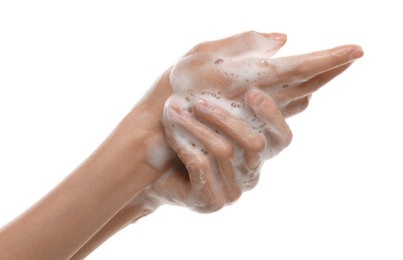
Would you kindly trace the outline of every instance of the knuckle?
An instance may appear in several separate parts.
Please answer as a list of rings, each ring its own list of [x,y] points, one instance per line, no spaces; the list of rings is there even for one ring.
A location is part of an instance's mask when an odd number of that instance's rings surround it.
[[[209,145],[211,151],[217,159],[221,160],[223,159],[227,159],[233,157],[234,153],[234,149],[231,144],[227,141],[220,137],[221,138],[219,138]]]
[[[225,204],[224,200],[221,198],[217,197],[213,197],[203,201],[203,203],[196,203],[195,207],[194,208],[197,212],[204,213],[212,213],[217,211],[223,208]]]
[[[225,141],[223,141],[219,143],[217,147],[218,147],[217,155],[221,158],[229,158],[233,157],[234,151],[232,145]]]
[[[256,136],[256,137],[251,139],[250,145],[250,149],[254,152],[262,152],[266,145],[266,139],[261,136]]]
[[[209,211],[211,212],[215,212],[223,208],[225,204],[224,200],[222,199],[215,199],[213,202],[212,200],[208,206]]]
[[[301,111],[305,110],[308,106],[310,101],[310,98],[309,97],[305,97],[302,101],[300,107]]]
[[[208,163],[207,159],[201,156],[189,162],[186,166],[190,172],[198,171],[198,172],[207,170],[208,168]]]
[[[310,98],[311,95],[308,96],[296,101],[294,101],[285,106],[284,109],[286,117],[287,117],[303,112],[309,106]]]
[[[273,144],[275,149],[279,152],[285,148],[291,143],[293,136],[292,132],[291,131],[287,125],[287,128],[279,133],[279,135],[273,140],[274,142]]]
[[[234,189],[231,193],[227,195],[227,203],[230,204],[231,204],[238,200],[241,196],[242,192],[238,189]]]
[[[289,128],[288,126],[287,128],[284,132],[283,137],[282,147],[286,147],[291,143],[293,136],[292,132]]]

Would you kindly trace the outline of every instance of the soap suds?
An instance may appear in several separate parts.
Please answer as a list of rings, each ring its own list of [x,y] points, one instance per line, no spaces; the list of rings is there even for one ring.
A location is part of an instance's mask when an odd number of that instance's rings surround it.
[[[180,103],[183,109],[191,112],[191,108],[198,100],[203,99],[230,112],[233,117],[240,118],[249,124],[252,129],[260,133],[266,125],[258,119],[247,110],[244,105],[244,97],[247,90],[258,86],[256,80],[261,77],[267,77],[268,58],[272,56],[276,50],[281,37],[273,38],[259,36],[251,34],[251,36],[232,44],[211,53],[198,52],[194,52],[180,59],[173,67],[170,76],[170,82],[173,92],[171,99],[176,99],[175,103]],[[284,64],[281,69],[286,69]]]
[[[170,84],[172,88],[173,94],[166,102],[165,107],[174,100],[176,104],[180,104],[180,109],[193,114],[192,106],[201,99],[220,107],[229,112],[233,117],[241,119],[249,125],[251,130],[261,134],[267,125],[245,108],[245,94],[247,90],[258,86],[257,80],[271,76],[270,65],[268,60],[278,48],[281,37],[265,37],[252,33],[248,37],[242,36],[239,41],[208,53],[195,50],[181,58],[173,67],[170,74]],[[235,151],[232,162],[235,172],[235,176],[240,186],[244,186],[244,175],[245,157],[243,151],[235,142],[231,141]],[[148,150],[148,162],[156,168],[161,168],[171,151],[160,149],[158,145],[150,143]],[[208,155],[208,151],[201,149],[199,143],[178,128],[172,127],[175,141],[188,149],[196,149],[203,155]],[[262,162],[269,154],[268,144],[260,154]],[[286,63],[278,70],[286,70]],[[163,113],[167,113],[165,108]],[[283,88],[282,84],[279,88]]]
[[[161,171],[165,168],[170,160],[174,158],[175,154],[171,147],[170,146],[165,140],[163,137],[154,137],[148,142],[147,147],[147,163],[155,169]]]

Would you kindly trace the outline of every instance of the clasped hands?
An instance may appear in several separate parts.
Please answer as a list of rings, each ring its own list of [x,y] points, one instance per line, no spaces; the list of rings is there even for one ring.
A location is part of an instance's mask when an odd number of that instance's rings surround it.
[[[264,161],[274,156],[290,144],[292,135],[285,119],[301,112],[306,108],[313,93],[349,67],[355,60],[363,55],[361,48],[354,45],[346,45],[331,49],[300,55],[276,58],[270,58],[286,43],[286,36],[278,33],[265,34],[253,32],[246,32],[228,38],[199,44],[183,56],[155,85],[155,90],[150,96],[163,93],[169,98],[161,100],[165,103],[162,110],[157,116],[161,118],[164,140],[158,143],[159,147],[168,150],[163,167],[164,174],[130,203],[126,207],[135,207],[146,202],[150,204],[150,211],[165,203],[181,205],[198,212],[213,212],[237,200],[243,191],[253,188],[258,182],[260,169]]]
[[[301,112],[307,107],[310,95],[349,67],[355,60],[363,55],[360,47],[352,45],[301,55],[277,58],[271,58],[285,43],[286,35],[276,33],[266,34],[247,32],[221,40],[202,43],[193,48],[159,78],[151,89],[133,108],[99,147],[79,166],[57,186],[33,206],[0,230],[0,249],[5,258],[26,259],[81,259],[120,229],[153,211],[163,204],[181,205],[197,212],[213,212],[237,200],[243,192],[252,188],[257,184],[261,167],[266,160],[276,155],[289,145],[293,137],[285,119]]]

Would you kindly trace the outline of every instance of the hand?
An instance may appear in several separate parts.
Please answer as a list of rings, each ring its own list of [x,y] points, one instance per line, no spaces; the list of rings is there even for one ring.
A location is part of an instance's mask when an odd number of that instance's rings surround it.
[[[360,47],[353,45],[348,45],[308,54],[271,59],[271,57],[285,44],[286,36],[278,33],[264,34],[253,32],[246,32],[228,38],[199,44],[181,58],[172,69],[170,77],[170,84],[173,90],[173,94],[180,96],[190,104],[201,96],[212,96],[216,98],[223,97],[232,100],[236,100],[242,105],[245,92],[252,88],[257,88],[270,95],[285,116],[291,116],[302,111],[307,107],[310,95],[319,88],[342,72],[356,59],[362,56],[362,51]]]
[[[352,45],[343,46],[332,49],[302,55],[271,59],[274,54],[283,46],[286,40],[285,35],[276,33],[268,34],[261,34],[254,32],[247,32],[224,39],[200,44],[191,50],[163,75],[143,101],[145,117],[151,118],[150,122],[156,122],[162,117],[163,105],[171,102],[168,98],[175,100],[176,106],[191,113],[198,110],[191,111],[201,99],[218,104],[220,108],[229,111],[235,107],[241,110],[245,108],[246,93],[252,89],[258,89],[270,97],[277,107],[285,117],[291,116],[304,110],[308,104],[309,97],[315,91],[349,67],[354,60],[363,55],[360,47]],[[172,169],[171,164],[180,165],[179,160],[166,142],[162,127],[157,122],[155,127],[146,129],[153,137],[150,146],[157,149],[151,149],[150,156],[154,162],[155,153],[163,154],[162,159],[150,164],[162,170]],[[224,100],[234,100],[229,103]],[[224,116],[220,121],[225,122]],[[171,140],[171,145],[175,142]],[[166,178],[167,173],[162,178]]]
[[[301,112],[307,107],[311,94],[349,67],[354,60],[362,56],[362,51],[360,47],[353,45],[348,45],[308,54],[278,58],[271,58],[284,44],[287,36],[278,33],[264,34],[253,32],[245,32],[225,39],[202,43],[193,48],[159,79],[151,90],[136,108],[138,113],[133,114],[143,114],[142,119],[147,118],[147,124],[144,129],[150,137],[145,143],[150,147],[156,147],[148,152],[150,158],[155,158],[154,153],[162,150],[166,155],[163,160],[150,160],[150,166],[160,170],[164,170],[175,156],[167,145],[160,121],[164,104],[172,96],[182,101],[182,109],[190,110],[194,102],[202,98],[211,102],[216,101],[229,110],[234,107],[243,107],[245,94],[249,89],[259,89],[271,97],[286,118]],[[224,103],[224,99],[233,101]]]
[[[227,112],[235,108],[245,110],[246,104],[246,97],[250,90],[255,89],[260,90],[270,97],[284,117],[292,116],[304,110],[308,104],[309,97],[315,91],[349,67],[353,61],[363,55],[361,48],[354,45],[342,46],[332,49],[294,56],[278,58],[271,58],[284,44],[286,40],[285,35],[276,33],[264,34],[253,32],[245,32],[228,38],[199,44],[187,53],[170,69],[164,73],[151,90],[135,108],[133,115],[144,115],[131,119],[142,123],[147,119],[143,129],[149,137],[144,140],[148,164],[162,173],[169,169],[175,169],[174,165],[184,167],[180,159],[172,149],[175,139],[171,138],[171,146],[167,143],[165,133],[160,121],[163,116],[163,106],[170,103],[170,98],[175,101],[177,108],[180,100],[180,108],[193,114],[192,110],[200,99],[216,104]],[[139,201],[145,201],[152,206],[141,205],[153,211],[154,206],[152,196],[145,196],[146,192],[128,204],[126,208],[139,207]],[[250,167],[252,161],[250,153],[245,152],[245,159]],[[171,172],[162,176],[158,183],[170,176],[174,176]],[[234,139],[241,144],[243,139],[236,139],[227,132],[228,137]],[[186,174],[183,174],[182,181],[186,180]],[[226,122],[225,117],[222,117],[221,122]],[[183,168],[175,172],[185,172]],[[221,129],[221,124],[215,128]],[[223,100],[233,100],[228,102]],[[232,111],[228,118],[232,116]]]
[[[252,90],[247,93],[245,101],[248,115],[247,120],[235,116],[221,107],[202,99],[197,101],[193,106],[195,117],[186,110],[181,109],[180,102],[173,100],[166,106],[163,121],[166,137],[173,149],[180,159],[174,162],[165,174],[146,191],[156,201],[185,206],[198,212],[213,212],[238,199],[242,192],[255,186],[259,177],[259,170],[264,160],[277,154],[290,143],[292,135],[284,118],[271,98],[256,90]]]
[[[165,202],[183,205],[199,212],[212,212],[237,199],[243,191],[251,188],[256,185],[263,160],[275,155],[287,146],[291,139],[291,133],[284,119],[304,110],[312,93],[345,70],[356,59],[363,55],[361,47],[349,45],[303,55],[270,59],[284,44],[287,38],[282,34],[262,34],[254,32],[247,32],[224,39],[199,44],[178,61],[173,67],[166,71],[147,94],[136,106],[124,121],[125,128],[132,129],[131,133],[144,138],[142,150],[147,152],[147,161],[150,167],[165,174],[120,210],[96,235],[81,252],[85,255],[112,234],[128,224],[149,213]],[[239,117],[239,111],[245,111],[249,115]],[[178,138],[178,129],[187,139]],[[164,128],[159,121],[163,117]],[[163,116],[164,103],[167,111]],[[143,126],[139,130],[136,125]]]

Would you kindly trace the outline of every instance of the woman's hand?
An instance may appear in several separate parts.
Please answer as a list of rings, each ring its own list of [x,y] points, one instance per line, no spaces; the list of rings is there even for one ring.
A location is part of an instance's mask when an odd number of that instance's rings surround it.
[[[277,108],[273,100],[258,90],[251,90],[246,95],[245,99],[247,117],[239,117],[221,107],[202,99],[198,100],[192,107],[193,115],[188,111],[181,108],[180,102],[173,100],[165,107],[163,122],[167,140],[180,159],[175,161],[163,177],[150,186],[146,192],[156,201],[160,203],[168,203],[185,206],[198,212],[213,212],[238,199],[243,192],[255,186],[259,177],[259,170],[264,160],[277,154],[290,143],[292,135],[281,112]]]
[[[251,156],[247,148],[245,140],[260,139],[256,136],[239,135],[238,131],[231,130],[220,124],[238,120],[237,128],[246,124],[245,118],[239,117],[234,119],[234,110],[246,110],[251,111],[252,103],[246,104],[249,99],[247,93],[265,93],[265,100],[270,97],[272,105],[278,113],[276,118],[288,117],[301,112],[307,107],[310,96],[315,91],[349,67],[354,60],[362,56],[362,51],[360,47],[353,45],[348,45],[308,54],[278,58],[271,58],[284,44],[286,40],[285,35],[276,33],[264,34],[253,32],[246,32],[228,38],[199,44],[187,53],[169,70],[165,73],[137,108],[142,107],[144,113],[156,127],[144,129],[150,133],[151,138],[146,140],[149,162],[151,166],[165,172],[171,170],[158,180],[159,185],[165,180],[169,180],[168,176],[177,176],[178,172],[182,172],[183,181],[187,180],[187,175],[181,161],[191,169],[187,164],[190,154],[196,155],[195,147],[200,147],[199,152],[203,150],[209,152],[207,158],[231,154],[234,150],[234,142],[245,151],[246,165],[250,166],[257,156]],[[227,143],[219,148],[213,148],[207,143],[200,142],[192,131],[200,131],[207,134],[208,126],[201,127],[198,120],[206,121],[211,129],[228,130],[224,133],[228,138],[223,142],[222,137],[209,133],[212,142]],[[177,123],[183,134],[194,140],[195,148],[174,138],[175,131],[167,126],[168,117]],[[220,120],[210,121],[201,112],[200,100],[204,100],[212,106],[216,106],[216,117],[220,116]],[[165,127],[160,126],[160,118],[165,119]],[[260,124],[251,123],[252,128],[259,128]],[[223,166],[221,162],[216,165],[221,171]],[[181,195],[185,194],[186,190],[177,190]],[[273,135],[266,135],[264,139],[269,140]],[[164,104],[168,109],[164,116]],[[265,155],[270,157],[270,152],[265,151]],[[226,173],[221,178],[227,180]],[[233,178],[237,178],[239,174],[235,173]],[[226,147],[231,147],[230,152]],[[277,153],[274,148],[273,154]],[[188,122],[188,127],[184,122]]]
[[[291,116],[304,110],[308,104],[309,96],[326,83],[342,72],[356,59],[362,56],[362,51],[360,47],[353,45],[342,46],[332,49],[301,55],[277,58],[270,58],[286,43],[286,35],[277,33],[265,34],[253,32],[246,32],[228,38],[199,44],[181,58],[173,67],[170,76],[170,84],[173,90],[173,94],[180,96],[190,104],[201,96],[212,95],[238,101],[241,105],[246,92],[253,88],[259,89],[270,95],[285,116]]]
[[[179,103],[182,109],[190,110],[199,99],[203,99],[220,104],[225,110],[230,110],[234,107],[244,107],[246,93],[252,89],[257,89],[270,96],[284,116],[288,117],[301,112],[308,106],[310,95],[349,67],[354,60],[362,56],[362,51],[360,47],[353,45],[348,45],[326,50],[301,55],[277,58],[270,58],[285,44],[286,35],[277,33],[265,34],[253,32],[246,32],[220,40],[201,43],[184,55],[172,68],[165,72],[135,109],[136,118],[132,120],[145,124],[144,130],[149,137],[145,141],[148,151],[148,156],[151,167],[164,171],[176,156],[166,142],[161,122],[163,107],[169,98],[173,98]],[[156,156],[163,160],[155,160],[155,153],[161,153],[162,150],[165,156]],[[226,102],[222,100],[231,100],[231,102]],[[143,123],[147,117],[147,124]],[[142,114],[140,120],[138,114]]]
[[[197,45],[161,76],[147,94],[135,107],[123,121],[120,128],[125,129],[122,143],[132,135],[141,137],[142,145],[136,148],[139,153],[145,152],[148,166],[162,174],[160,178],[125,206],[76,254],[77,258],[82,258],[110,236],[128,224],[151,212],[163,203],[171,203],[183,205],[199,212],[212,212],[237,199],[243,191],[251,188],[256,185],[263,160],[275,155],[287,146],[291,139],[291,133],[283,118],[302,112],[307,106],[311,94],[349,67],[353,61],[363,55],[361,48],[352,44],[331,49],[302,55],[278,58],[270,58],[285,44],[286,36],[278,33],[264,34],[253,32],[245,32],[222,40],[207,42]],[[240,116],[234,109],[247,111],[248,116]],[[163,116],[164,104],[167,112]],[[187,138],[181,138],[179,132]]]

